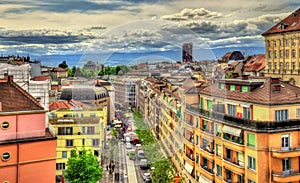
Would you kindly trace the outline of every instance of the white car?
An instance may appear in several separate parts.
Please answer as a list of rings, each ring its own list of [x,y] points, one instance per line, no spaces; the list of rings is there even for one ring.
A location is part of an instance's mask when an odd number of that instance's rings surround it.
[[[126,149],[132,149],[132,145],[130,143],[126,143]]]

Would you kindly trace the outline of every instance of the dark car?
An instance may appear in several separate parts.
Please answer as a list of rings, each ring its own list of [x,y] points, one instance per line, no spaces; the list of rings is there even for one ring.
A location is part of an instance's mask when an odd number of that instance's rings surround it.
[[[145,183],[152,183],[152,182],[151,178],[146,178],[145,181]]]

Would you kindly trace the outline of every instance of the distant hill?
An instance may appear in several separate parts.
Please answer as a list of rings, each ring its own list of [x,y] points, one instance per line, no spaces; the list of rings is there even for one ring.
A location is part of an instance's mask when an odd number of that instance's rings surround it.
[[[95,54],[94,55],[86,54],[79,54],[57,55],[48,55],[32,56],[31,59],[34,60],[40,60],[42,63],[42,65],[51,66],[58,66],[61,62],[65,60],[70,68],[74,66],[78,67],[82,67],[86,62],[90,60],[107,65],[111,66],[120,65],[134,65],[142,62],[146,62],[169,61],[181,61],[181,50],[180,49],[172,51],[147,52],[124,53],[120,52]],[[227,48],[218,48],[210,50],[204,49],[197,49],[193,51],[195,60],[213,60],[222,56],[231,51],[241,51],[245,56],[257,54],[265,54],[265,47],[229,47]]]

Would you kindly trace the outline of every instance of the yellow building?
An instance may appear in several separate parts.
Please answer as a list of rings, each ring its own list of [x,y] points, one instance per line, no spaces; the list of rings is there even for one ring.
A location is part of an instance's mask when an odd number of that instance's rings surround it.
[[[52,109],[49,121],[52,125],[54,127],[57,138],[56,171],[56,175],[62,175],[64,170],[65,170],[67,161],[70,155],[71,150],[76,147],[79,151],[83,146],[88,150],[90,149],[93,153],[99,160],[101,163],[101,157],[103,146],[104,137],[104,133],[106,128],[107,120],[107,107],[99,108],[89,108],[85,105],[79,105],[83,103],[72,100],[70,101],[62,101],[54,102],[50,104],[50,110]],[[57,110],[53,110],[54,106],[56,106]]]
[[[292,84],[297,84],[295,85],[300,86],[300,40],[300,8],[264,33],[262,34],[265,38],[266,56],[266,62],[265,74],[266,76],[277,77]]]
[[[244,78],[223,79],[209,86],[204,83],[195,82],[194,86],[184,83],[181,87],[175,86],[164,80],[145,79],[149,82],[141,87],[142,94],[140,99],[145,98],[145,110],[143,114],[147,114],[148,124],[160,141],[167,156],[171,157],[176,169],[185,179],[186,183],[210,183],[239,182],[256,183],[291,182],[295,183],[300,181],[300,145],[300,135],[299,131],[300,123],[300,88],[290,84],[283,82],[276,78]]]
[[[187,105],[185,120],[186,124],[184,135],[185,141],[185,147],[184,160],[185,166],[184,175],[189,178],[193,177],[190,182],[214,182],[218,183],[225,182],[245,182],[249,183],[272,182],[299,182],[300,178],[299,169],[299,158],[300,154],[299,145],[300,107],[300,88],[296,87],[273,78],[266,78],[262,79],[225,79],[205,88],[200,91],[200,100],[199,104]]]

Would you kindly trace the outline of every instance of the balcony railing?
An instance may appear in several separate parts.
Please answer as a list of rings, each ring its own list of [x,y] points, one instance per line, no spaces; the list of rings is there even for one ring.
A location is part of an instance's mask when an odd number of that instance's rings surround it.
[[[300,175],[300,171],[298,170],[299,171],[287,170],[286,171],[276,172],[273,171],[272,174],[273,176],[284,177],[298,175]]]
[[[190,156],[192,155],[190,154],[191,155],[185,154],[187,158],[188,157],[193,163],[195,160],[195,158]]]
[[[238,161],[233,161],[231,158],[223,157],[224,160],[235,165],[239,166],[240,167],[244,167],[244,162],[239,161],[237,160]]]
[[[211,174],[214,174],[213,170],[207,167],[209,166],[206,165],[200,165],[201,167],[202,168]]]
[[[201,146],[200,148],[205,151],[211,154],[214,154],[214,150],[212,149],[207,146]]]
[[[240,145],[244,145],[244,140],[240,137],[234,137],[233,139],[233,136],[226,134],[223,135],[223,139],[224,139],[237,144]]]
[[[300,146],[296,146],[298,147],[284,147],[276,148],[272,147],[271,150],[271,151],[276,152],[284,152],[299,151],[300,150]]]
[[[214,134],[214,131],[212,130],[210,130],[206,127],[201,127],[200,129],[205,132],[210,134]]]
[[[211,111],[208,111],[191,105],[187,105],[185,109],[198,115],[199,115],[207,117],[211,119],[225,123],[238,125],[239,126],[244,129],[247,128],[253,128],[257,130],[258,131],[262,132],[270,130],[276,130],[286,128],[290,128],[294,127],[299,128],[300,126],[300,119],[295,119],[280,121],[263,121],[253,120],[231,116],[223,113],[219,113]]]
[[[55,136],[49,129],[49,128],[44,129],[46,130],[42,130],[28,131],[24,132],[4,133],[0,135],[0,144],[4,143],[17,141],[22,140],[30,140],[42,138],[54,138]]]

